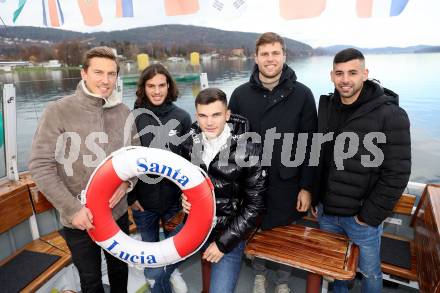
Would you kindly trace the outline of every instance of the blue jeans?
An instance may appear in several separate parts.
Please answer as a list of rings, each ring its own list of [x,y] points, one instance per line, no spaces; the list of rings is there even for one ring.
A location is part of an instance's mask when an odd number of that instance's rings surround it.
[[[165,222],[169,220],[181,210],[180,202],[178,202],[169,208],[166,212],[162,214],[156,212],[145,210],[144,212],[133,210],[133,218],[137,227],[137,230],[140,234],[143,241],[150,242],[155,242],[159,241],[159,228],[160,230],[159,220]],[[144,268],[145,279],[154,280],[154,284],[150,286],[151,293],[172,293],[170,281],[170,276],[178,264],[174,264],[157,268]],[[176,229],[168,233],[165,231],[165,237],[171,237],[177,234],[177,232],[181,230],[182,225],[178,225]]]
[[[241,267],[241,263],[244,251],[245,246],[245,242],[242,241],[230,252],[224,255],[218,263],[211,263],[210,291],[210,293],[233,293],[237,283]],[[202,246],[201,251],[203,252],[212,243],[208,241]]]
[[[359,224],[356,220],[354,216],[349,217],[335,216],[324,214],[322,205],[318,205],[318,219],[321,230],[337,233],[344,234],[354,243],[358,246],[360,251],[359,260],[359,271],[363,274],[362,285],[362,292],[370,293],[381,292],[382,290],[382,277],[380,253],[381,236],[383,228],[382,224],[376,227],[370,226],[366,224]],[[334,285],[334,292],[348,292],[347,281],[335,280]]]

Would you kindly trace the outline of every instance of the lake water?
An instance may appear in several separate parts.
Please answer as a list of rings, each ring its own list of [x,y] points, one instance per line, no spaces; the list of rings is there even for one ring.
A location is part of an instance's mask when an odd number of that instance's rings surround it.
[[[380,80],[382,85],[400,94],[400,104],[408,113],[411,123],[412,149],[413,160],[411,181],[424,182],[440,182],[440,79],[440,54],[404,54],[400,55],[366,55],[367,66],[370,70],[370,77]],[[15,82],[17,94],[17,138],[19,171],[26,170],[31,142],[39,118],[47,103],[73,92],[80,78],[79,70],[53,70],[49,71],[29,71],[9,73],[0,73],[0,84]],[[221,88],[229,96],[236,87],[249,79],[250,71],[253,65],[253,61],[232,60],[230,61],[213,61],[202,64],[202,71],[208,73],[209,85]],[[332,64],[332,57],[326,56],[321,56],[292,61],[288,64],[295,70],[299,80],[311,88],[317,101],[320,94],[333,92],[333,86],[330,80],[329,72]],[[181,96],[177,103],[194,117],[194,98],[200,89],[198,81],[191,83],[178,83]],[[135,99],[135,86],[124,86],[124,101],[131,109]],[[0,177],[4,176],[4,157],[0,155]]]

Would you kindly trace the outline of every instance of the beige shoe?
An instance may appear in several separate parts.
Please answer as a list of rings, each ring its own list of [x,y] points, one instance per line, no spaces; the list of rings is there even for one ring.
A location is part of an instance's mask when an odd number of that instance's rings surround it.
[[[275,293],[289,293],[290,291],[290,289],[287,284],[281,284],[277,285],[275,289]]]
[[[255,277],[253,289],[253,293],[264,293],[266,292],[267,284],[266,277],[263,275],[259,275],[258,273]]]

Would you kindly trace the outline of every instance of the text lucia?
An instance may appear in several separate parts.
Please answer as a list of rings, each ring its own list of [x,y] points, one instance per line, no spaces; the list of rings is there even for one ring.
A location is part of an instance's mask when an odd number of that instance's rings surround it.
[[[153,173],[159,175],[165,176],[173,180],[177,183],[183,187],[185,187],[189,181],[188,177],[180,173],[180,169],[173,169],[172,167],[153,162],[152,162],[148,164],[147,160],[144,158],[140,158],[137,160],[138,172],[145,173]]]
[[[140,255],[132,254],[116,248],[119,244],[120,243],[113,239],[113,243],[105,249],[108,251],[108,252],[122,260],[129,261],[130,263],[137,264],[153,264],[157,263],[156,258],[154,255],[144,255],[144,251],[141,251]]]

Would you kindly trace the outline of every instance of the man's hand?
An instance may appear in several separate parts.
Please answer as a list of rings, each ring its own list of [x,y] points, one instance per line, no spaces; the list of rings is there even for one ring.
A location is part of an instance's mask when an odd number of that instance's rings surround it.
[[[124,197],[129,186],[129,182],[125,181],[121,183],[121,184],[115,191],[109,201],[109,207],[112,208],[120,201],[122,197]]]
[[[191,204],[187,201],[187,197],[183,194],[181,195],[182,199],[182,206],[184,213],[189,214],[191,208]]]
[[[86,230],[93,229],[94,227],[92,223],[93,223],[93,216],[90,210],[86,207],[83,207],[73,216],[72,221],[72,226],[80,230]]]
[[[218,248],[215,242],[212,242],[204,252],[202,256],[203,259],[210,262],[217,263],[220,261],[224,254]]]
[[[308,191],[304,189],[301,189],[298,194],[297,200],[297,204],[296,209],[300,212],[305,212],[310,208],[311,202],[311,193]]]
[[[134,210],[142,212],[145,210],[143,208],[137,199],[131,206],[130,206],[132,210]]]

